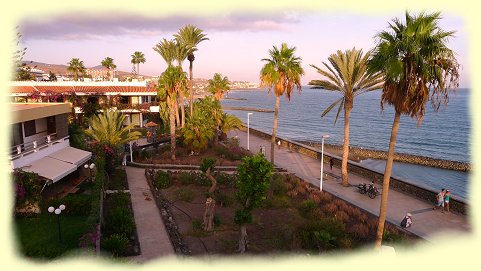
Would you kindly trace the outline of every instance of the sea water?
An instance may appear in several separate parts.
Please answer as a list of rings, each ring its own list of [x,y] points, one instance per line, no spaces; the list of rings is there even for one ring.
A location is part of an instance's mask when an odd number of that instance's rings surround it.
[[[437,113],[428,101],[425,114],[421,123],[407,116],[402,115],[396,143],[396,152],[462,162],[470,162],[470,150],[469,146],[471,127],[471,117],[468,105],[470,93],[469,89],[459,89],[455,94],[451,93],[447,107],[441,104]],[[321,89],[312,89],[304,86],[301,93],[294,91],[289,102],[284,95],[281,99],[277,132],[280,137],[294,140],[315,142],[319,143],[322,135],[327,134],[331,136],[326,143],[343,145],[344,121],[344,113],[340,112],[336,125],[334,123],[337,112],[337,107],[333,108],[326,116],[321,117],[322,112],[332,103],[341,98],[341,94]],[[355,97],[354,106],[350,116],[350,131],[349,138],[351,146],[368,148],[384,151],[388,150],[394,113],[393,107],[388,105],[382,111],[380,106],[381,90],[363,94]],[[398,175],[420,185],[434,189],[447,188],[453,191],[453,195],[467,199],[468,173],[406,164],[412,168],[407,169],[405,165],[396,162],[393,171],[393,176]],[[273,110],[275,106],[275,96],[265,90],[248,90],[231,91],[221,103],[226,106],[241,107],[251,107],[261,109]],[[250,127],[272,134],[273,113],[254,112],[250,117]],[[227,113],[235,115],[247,123],[247,111],[226,110]],[[371,165],[367,160],[366,165],[375,167],[382,172],[384,168],[378,163]]]

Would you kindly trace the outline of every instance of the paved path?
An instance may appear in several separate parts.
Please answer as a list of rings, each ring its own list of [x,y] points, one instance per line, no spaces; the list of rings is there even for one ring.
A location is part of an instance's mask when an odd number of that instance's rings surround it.
[[[407,230],[432,242],[436,234],[449,231],[466,232],[470,231],[471,227],[466,216],[450,213],[442,213],[438,210],[432,210],[434,202],[431,204],[409,195],[391,189],[389,192],[389,198],[387,214],[387,221],[395,224],[399,223],[407,212],[413,213],[413,225]],[[340,178],[334,178],[341,176],[341,169],[334,167],[331,172],[329,165],[325,163],[324,168],[323,189],[372,213],[378,216],[381,197],[379,196],[374,199],[370,199],[367,195],[361,195],[356,186],[360,183],[370,183],[370,181],[358,175],[351,173],[349,175],[349,181],[352,187],[342,187]],[[316,186],[320,187],[320,161],[302,154],[291,151],[284,147],[280,148],[276,147],[275,152],[275,164],[293,173]],[[255,153],[259,151],[261,146],[265,147],[266,158],[270,161],[270,141],[251,134],[250,135],[250,150]],[[237,136],[242,147],[247,148],[247,133],[242,131],[236,130],[228,134],[229,137]],[[378,185],[379,191],[382,186]]]
[[[157,259],[163,256],[175,256],[174,250],[154,199],[146,180],[144,173],[144,169],[131,167],[126,167],[126,171],[130,190],[133,208],[141,250],[141,255],[130,258],[134,261],[143,263],[147,261]]]

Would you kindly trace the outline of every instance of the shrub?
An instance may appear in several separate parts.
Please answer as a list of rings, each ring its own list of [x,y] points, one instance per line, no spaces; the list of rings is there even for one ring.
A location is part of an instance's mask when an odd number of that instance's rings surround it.
[[[272,208],[286,208],[290,207],[290,200],[285,196],[275,196],[270,199],[266,199],[265,204],[265,206]]]
[[[335,219],[339,221],[344,223],[348,222],[349,218],[348,214],[344,211],[342,210],[338,210],[334,215]]]
[[[125,208],[130,205],[130,197],[129,193],[123,192],[121,192],[111,193],[108,199],[109,202],[113,204],[111,205],[116,207],[114,208]]]
[[[388,229],[384,231],[383,236],[383,241],[387,243],[393,243],[405,245],[408,244],[408,240],[404,234],[400,233],[396,230],[392,230]]]
[[[320,196],[321,203],[330,203],[332,201],[333,197],[329,194],[325,192],[321,192],[319,196]]]
[[[177,177],[181,184],[184,185],[194,184],[196,179],[195,175],[190,172],[180,172]]]
[[[323,211],[332,215],[336,213],[338,209],[337,205],[332,202],[322,206],[321,208]]]
[[[192,222],[192,226],[194,230],[202,230],[203,228],[202,221],[198,219],[193,219]]]
[[[157,171],[156,171],[154,175],[153,185],[158,189],[164,189],[170,187],[172,183],[171,181],[171,177],[169,173],[161,170]]]
[[[226,185],[231,186],[233,187],[235,184],[237,180],[238,176],[237,174],[215,173],[215,178],[218,184]]]
[[[315,191],[311,193],[310,192],[308,198],[317,204],[317,205],[320,204],[321,200],[320,197],[320,193],[315,193],[320,191]]]
[[[128,209],[120,208],[115,208],[108,213],[105,217],[105,229],[107,233],[113,233],[124,234],[127,236],[131,236],[133,233],[135,227],[135,223],[132,215]]]
[[[216,227],[221,225],[221,220],[219,216],[214,215],[213,220],[214,227],[215,225]]]
[[[115,256],[119,256],[122,255],[129,245],[129,241],[127,237],[125,235],[121,234],[113,234],[108,237],[102,240],[101,243],[101,247],[102,249],[111,253]]]
[[[284,182],[284,177],[280,174],[274,174],[271,180],[270,186],[274,195],[285,195],[288,189],[288,187],[285,181]]]
[[[210,169],[211,173],[213,171],[215,166],[216,160],[216,159],[209,157],[205,157],[202,161],[201,165],[200,166],[200,170],[205,173]]]
[[[140,152],[139,156],[141,160],[147,159],[151,157],[150,151],[149,153],[146,149],[142,149]]]
[[[298,227],[297,232],[297,236],[301,243],[302,248],[312,250],[318,250],[319,235],[325,236],[329,237],[330,241],[328,241],[332,248],[337,247],[338,245],[338,241],[345,237],[344,234],[344,224],[337,221],[333,219],[319,219],[321,220],[309,221],[305,224]]]
[[[88,195],[77,194],[75,195],[69,195],[63,198],[59,199],[53,199],[49,200],[46,204],[46,209],[50,206],[57,208],[63,203],[66,207],[62,214],[74,216],[88,216],[91,210],[91,197]]]
[[[364,224],[357,224],[348,228],[348,231],[355,239],[360,240],[365,240],[369,239],[369,231],[368,227]]]
[[[216,203],[223,207],[227,207],[232,205],[232,204],[235,200],[232,194],[224,193],[218,190],[214,195],[214,200],[215,198]]]
[[[190,190],[186,188],[182,187],[178,189],[174,192],[175,197],[180,200],[187,202],[192,202],[194,195],[193,191]]]
[[[309,199],[304,201],[298,206],[298,208],[301,213],[301,214],[305,215],[311,212],[316,206],[315,202]]]

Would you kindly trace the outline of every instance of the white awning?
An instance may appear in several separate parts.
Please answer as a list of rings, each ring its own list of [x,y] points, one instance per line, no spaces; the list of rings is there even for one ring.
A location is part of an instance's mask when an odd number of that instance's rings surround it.
[[[54,182],[58,181],[69,174],[73,172],[77,169],[76,165],[53,158],[47,156],[33,162],[29,165],[22,167],[22,171],[33,172],[38,174],[43,177],[53,181]]]
[[[66,162],[80,166],[86,162],[91,158],[92,154],[91,152],[86,151],[79,149],[71,147],[67,147],[49,155],[49,157],[54,158],[61,161]]]

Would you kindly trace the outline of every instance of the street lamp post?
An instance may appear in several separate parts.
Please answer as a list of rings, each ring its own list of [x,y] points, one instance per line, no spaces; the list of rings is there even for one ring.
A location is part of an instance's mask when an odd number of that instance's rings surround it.
[[[247,124],[248,128],[247,135],[247,150],[250,150],[250,115],[254,114],[250,112],[248,113],[247,114]]]
[[[92,171],[95,166],[95,164],[93,163],[89,164],[91,165],[85,164],[84,167],[85,169],[89,169],[89,174],[90,172],[89,179],[91,182],[92,180]]]
[[[52,206],[49,207],[48,210],[49,213],[53,213],[58,216],[57,217],[58,232],[59,240],[60,244],[63,244],[62,235],[61,237],[60,219],[60,215],[62,211],[66,209],[65,205],[61,204],[58,208],[55,208]]]
[[[322,187],[323,181],[323,166],[324,148],[324,139],[327,139],[331,136],[327,134],[322,136],[321,151],[321,161],[320,182],[320,191],[324,190],[323,189]]]
[[[130,153],[130,162],[133,162],[132,145],[132,143],[130,139],[129,143]],[[129,115],[129,128],[132,122],[131,121],[131,116],[129,113],[128,117]],[[130,133],[130,127],[129,129],[129,135]]]

